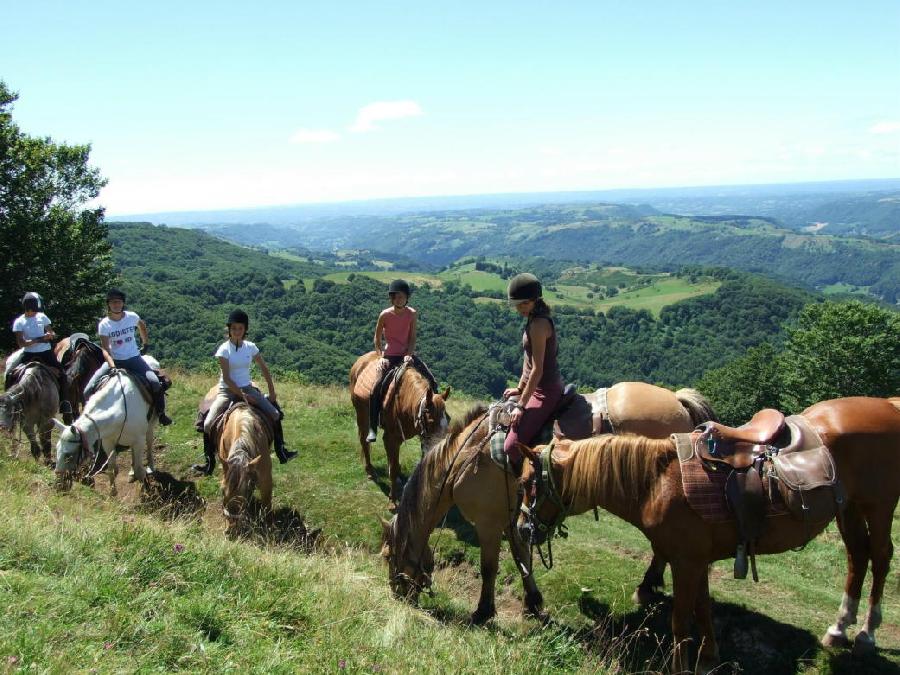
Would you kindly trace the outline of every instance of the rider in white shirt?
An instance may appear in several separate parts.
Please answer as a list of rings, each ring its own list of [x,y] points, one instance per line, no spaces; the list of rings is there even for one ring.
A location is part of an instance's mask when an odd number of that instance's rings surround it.
[[[125,294],[117,289],[111,289],[107,294],[107,315],[99,322],[98,331],[101,341],[105,362],[95,373],[84,389],[86,398],[92,393],[97,382],[112,368],[124,369],[141,377],[147,382],[153,395],[159,423],[164,426],[172,423],[165,410],[165,394],[157,375],[141,355],[143,349],[145,353],[149,346],[148,333],[145,323],[136,313],[125,310]],[[139,334],[141,339],[142,349],[138,347],[136,339]]]

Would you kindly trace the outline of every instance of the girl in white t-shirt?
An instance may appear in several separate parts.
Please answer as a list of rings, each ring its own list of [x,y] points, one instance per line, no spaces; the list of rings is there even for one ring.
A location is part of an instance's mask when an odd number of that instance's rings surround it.
[[[266,363],[255,344],[245,339],[249,323],[249,316],[241,310],[235,310],[228,315],[227,326],[229,339],[221,344],[215,352],[221,371],[218,394],[207,414],[204,424],[204,452],[207,463],[194,465],[194,470],[209,476],[214,469],[216,451],[210,435],[215,420],[232,402],[241,401],[260,409],[272,419],[274,430],[274,446],[276,454],[282,465],[298,454],[285,449],[281,420],[283,415],[278,406],[274,383]],[[268,387],[268,398],[252,385],[250,371],[253,362],[259,367]]]
[[[44,312],[41,296],[34,292],[27,292],[21,300],[23,313],[13,321],[12,331],[22,352],[16,365],[22,365],[32,362],[39,362],[49,367],[56,378],[59,387],[60,409],[67,424],[71,423],[72,409],[68,396],[68,388],[65,372],[57,358],[51,344],[56,337],[50,318]],[[13,384],[9,379],[14,368],[8,367],[5,385],[7,389]]]
[[[136,313],[125,310],[125,294],[117,289],[110,289],[107,294],[107,316],[99,321],[98,329],[105,362],[95,373],[86,386],[84,391],[86,399],[92,394],[97,383],[112,368],[124,369],[144,379],[152,392],[159,423],[164,426],[172,423],[165,410],[166,403],[164,390],[156,374],[141,355],[149,346],[148,333],[146,324]],[[137,338],[139,334],[142,348],[138,347]]]

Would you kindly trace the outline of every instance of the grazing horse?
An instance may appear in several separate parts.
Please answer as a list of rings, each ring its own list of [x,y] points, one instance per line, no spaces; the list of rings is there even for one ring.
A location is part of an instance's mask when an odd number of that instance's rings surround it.
[[[64,368],[68,387],[67,396],[73,408],[73,414],[77,416],[85,403],[84,396],[84,389],[93,375],[103,363],[102,351],[83,334],[76,333],[59,341],[54,348],[57,358]]]
[[[429,545],[429,536],[452,506],[456,505],[466,519],[475,526],[480,547],[482,587],[479,603],[471,618],[474,624],[483,624],[495,615],[495,588],[501,539],[506,535],[525,588],[525,606],[529,612],[539,615],[543,600],[532,575],[527,548],[518,535],[514,519],[518,507],[517,480],[491,460],[486,448],[490,432],[486,408],[480,406],[471,409],[462,422],[456,422],[443,442],[427,452],[415,468],[405,486],[395,514],[390,522],[383,522],[382,553],[388,562],[390,586],[397,597],[415,601],[421,591],[430,588],[434,562]]]
[[[0,398],[0,429],[12,432],[16,425],[22,429],[29,440],[31,453],[36,460],[43,454],[45,460],[51,461],[51,435],[54,417],[59,407],[59,391],[56,377],[43,364],[34,364],[25,369],[18,382],[13,385]],[[18,454],[18,442],[14,445]]]
[[[223,468],[222,486],[223,492],[223,512],[227,522],[226,534],[230,536],[236,533],[244,509],[255,487],[259,488],[261,506],[267,518],[271,516],[272,493],[273,483],[271,458],[269,447],[273,439],[271,425],[265,423],[259,411],[244,403],[239,403],[232,407],[227,414],[218,444],[218,455]]]
[[[403,442],[417,436],[421,437],[423,449],[440,440],[447,431],[448,419],[445,409],[445,402],[451,391],[449,387],[441,394],[434,394],[427,379],[413,367],[409,367],[403,376],[397,391],[381,415],[384,430],[383,439],[388,461],[390,487],[389,498],[391,511],[395,507],[400,488],[400,467],[399,450]],[[366,471],[370,478],[374,478],[375,472],[371,463],[369,444],[366,440],[369,429],[369,397],[361,395],[357,390],[357,383],[364,370],[378,360],[376,352],[372,351],[358,358],[351,369],[349,379],[351,400],[356,412],[358,434]]]
[[[117,449],[130,448],[132,453],[132,467],[134,479],[144,484],[147,473],[152,473],[154,464],[152,453],[156,414],[150,415],[151,405],[131,375],[124,371],[113,371],[110,377],[89,399],[82,412],[72,425],[67,426],[57,420],[52,421],[61,430],[57,446],[57,472],[61,478],[77,469],[96,447],[106,455],[105,465],[98,468],[97,472],[107,469],[110,485],[110,494],[115,496],[117,492],[115,481],[118,471],[116,460]]]
[[[711,616],[707,566],[714,561],[733,557],[738,538],[734,522],[715,523],[704,520],[688,504],[682,486],[681,468],[673,441],[630,436],[603,436],[565,444],[551,455],[550,475],[558,490],[560,500],[544,499],[534,516],[546,524],[556,522],[564,505],[568,514],[578,514],[599,506],[639,528],[659,553],[671,564],[673,579],[672,631],[675,643],[674,670],[688,670],[687,646],[692,618],[696,621],[701,639],[698,663],[705,669],[716,667],[719,657]],[[872,562],[873,581],[865,625],[855,639],[854,651],[874,651],[874,632],[881,622],[881,597],[893,550],[890,533],[893,515],[900,496],[900,403],[874,398],[853,397],[820,402],[801,413],[833,456],[837,476],[846,492],[845,508],[838,516],[838,524],[848,555],[848,575],[838,620],[822,640],[825,645],[847,644],[846,626],[855,622],[867,563]],[[807,523],[786,516],[770,518],[757,546],[757,553],[779,553],[801,546],[822,531],[828,522]],[[534,470],[526,464],[524,478],[530,481]]]

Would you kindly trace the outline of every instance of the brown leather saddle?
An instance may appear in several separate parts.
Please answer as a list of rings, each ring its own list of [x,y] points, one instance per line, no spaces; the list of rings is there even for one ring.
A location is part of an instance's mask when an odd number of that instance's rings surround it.
[[[210,437],[217,448],[221,434],[230,415],[238,406],[252,407],[242,401],[232,400],[226,409],[221,412],[213,422],[210,431]],[[218,394],[218,386],[213,386],[200,402],[195,420],[195,428],[198,433],[204,434],[205,421],[210,409]],[[274,439],[274,424],[267,414],[257,415],[262,421],[270,442]]]
[[[695,430],[701,433],[705,442],[698,444],[699,454],[705,460],[724,462],[737,469],[747,468],[753,464],[755,458],[764,452],[769,444],[774,444],[785,428],[785,417],[781,412],[773,409],[763,409],[756,413],[750,421],[738,427],[730,427],[717,422],[706,422]]]

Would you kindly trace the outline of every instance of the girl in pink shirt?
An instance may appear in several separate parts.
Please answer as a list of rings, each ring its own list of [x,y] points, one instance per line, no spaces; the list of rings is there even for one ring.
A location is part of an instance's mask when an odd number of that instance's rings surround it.
[[[415,353],[417,312],[408,305],[410,286],[405,280],[396,279],[389,286],[389,295],[392,306],[379,313],[374,336],[374,348],[377,355],[389,362],[382,370],[382,377],[372,393],[370,400],[370,430],[366,440],[373,443],[376,439],[376,432],[379,420],[384,381],[388,373],[405,361],[412,361]]]

